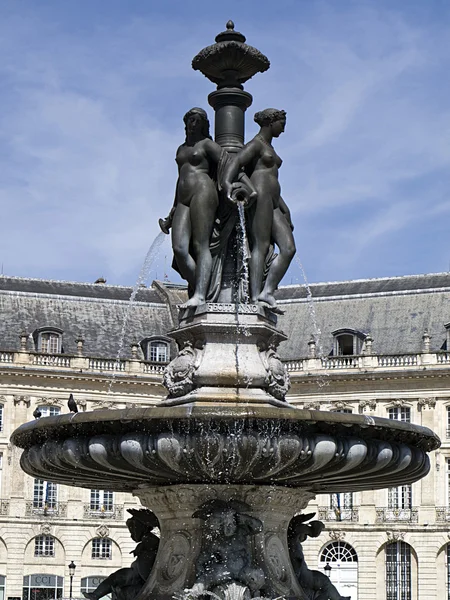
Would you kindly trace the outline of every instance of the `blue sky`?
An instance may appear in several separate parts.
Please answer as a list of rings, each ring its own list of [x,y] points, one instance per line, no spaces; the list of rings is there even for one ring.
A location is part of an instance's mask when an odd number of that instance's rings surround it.
[[[184,138],[182,115],[192,106],[208,107],[206,97],[215,87],[189,65],[198,50],[211,43],[230,17],[252,45],[270,57],[271,69],[245,84],[255,99],[247,114],[247,140],[257,132],[253,112],[269,106],[284,108],[288,114],[286,133],[275,142],[284,163],[280,175],[283,195],[293,214],[298,254],[311,282],[450,271],[450,249],[447,243],[450,218],[450,111],[448,74],[450,70],[450,4],[444,0],[398,1],[301,0],[209,2],[136,0],[3,0],[0,9],[0,204],[1,208],[0,259],[4,275],[90,281],[103,274],[109,283],[134,284],[151,241],[159,231],[157,221],[171,207],[176,179],[175,151]],[[149,277],[163,279],[165,270],[174,281],[168,238]],[[301,283],[300,267],[293,263],[284,283]]]

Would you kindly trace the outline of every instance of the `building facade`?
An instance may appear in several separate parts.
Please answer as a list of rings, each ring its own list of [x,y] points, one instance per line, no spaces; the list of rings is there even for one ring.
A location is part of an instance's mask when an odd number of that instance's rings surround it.
[[[450,537],[450,273],[311,285],[310,294],[304,286],[281,287],[277,296],[285,314],[279,318],[279,327],[290,335],[278,350],[290,374],[292,386],[287,400],[300,408],[365,414],[369,428],[373,416],[404,420],[432,428],[442,439],[442,448],[431,456],[431,472],[423,481],[399,488],[318,497],[311,507],[326,524],[326,532],[304,545],[309,567],[326,571],[342,592],[355,600],[450,600],[449,576]],[[9,444],[10,433],[22,423],[31,420],[37,408],[42,416],[68,412],[67,399],[72,392],[80,410],[114,409],[155,404],[166,394],[161,384],[163,368],[177,350],[167,333],[177,324],[177,305],[187,297],[183,286],[154,282],[150,288],[139,288],[135,304],[127,303],[132,290],[125,287],[0,277],[0,597],[33,600],[71,596],[78,597],[114,570],[130,564],[133,545],[126,527],[127,509],[138,505],[130,495],[61,486],[26,476],[19,468],[20,451]],[[77,566],[72,580],[67,567],[71,561]]]

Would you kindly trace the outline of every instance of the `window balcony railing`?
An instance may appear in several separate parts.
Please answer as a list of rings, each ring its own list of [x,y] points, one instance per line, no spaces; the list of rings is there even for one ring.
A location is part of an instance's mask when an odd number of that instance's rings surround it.
[[[418,508],[390,508],[384,507],[382,508],[376,508],[376,523],[390,523],[401,522],[418,523]]]
[[[436,507],[436,522],[449,522],[450,520],[450,507]]]
[[[50,517],[56,517],[63,518],[67,516],[67,502],[57,502],[49,504],[39,505],[35,505],[35,503],[31,501],[26,503],[25,516],[38,516],[47,518]]]
[[[400,367],[415,366],[419,364],[419,358],[418,354],[402,354],[398,355],[382,355],[378,356],[378,366],[383,367]]]
[[[143,365],[143,373],[159,374],[163,374],[166,367],[168,363],[158,362],[144,362]]]
[[[98,507],[94,506],[87,502],[84,506],[84,519],[102,519],[123,520],[123,505],[114,504],[114,505],[105,507],[103,506]]]
[[[0,499],[0,515],[9,515],[10,500],[8,499]]]
[[[323,521],[336,522],[357,522],[359,516],[357,508],[346,509],[344,508],[340,509],[336,509],[324,507],[319,507],[318,512],[318,519]]]
[[[0,354],[0,362],[3,363],[12,363],[14,360],[14,353],[12,352],[7,352],[1,351]]]

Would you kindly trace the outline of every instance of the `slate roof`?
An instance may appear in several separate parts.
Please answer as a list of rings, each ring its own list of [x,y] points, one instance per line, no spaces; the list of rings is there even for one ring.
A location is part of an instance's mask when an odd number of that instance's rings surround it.
[[[333,346],[333,330],[348,328],[372,335],[374,352],[385,354],[417,352],[421,349],[423,331],[427,329],[431,335],[431,350],[439,350],[446,339],[445,324],[450,322],[450,273],[310,284],[313,304],[308,300],[306,286],[287,286],[279,288],[277,295],[280,305],[287,313],[279,318],[279,327],[289,334],[289,340],[280,346],[280,356],[285,359],[294,359],[307,355],[310,335],[320,330],[323,353],[328,354]],[[116,357],[120,335],[132,288],[112,285],[30,279],[0,276],[0,349],[13,350],[19,348],[19,336],[22,331],[30,333],[41,327],[52,326],[63,330],[63,345],[65,354],[75,354],[77,337],[84,338],[84,355],[103,357]],[[186,286],[159,282],[154,282],[151,288],[139,288],[134,306],[130,310],[125,331],[123,358],[129,356],[129,345],[150,336],[164,336],[176,320],[176,305],[187,299]],[[314,327],[313,312],[317,323]]]
[[[384,354],[413,353],[421,350],[423,332],[427,329],[431,337],[431,350],[439,350],[447,338],[444,325],[450,321],[450,273],[433,274],[313,284],[309,285],[314,302],[308,302],[306,286],[283,286],[277,293],[280,305],[286,312],[278,321],[279,327],[289,334],[289,340],[280,346],[281,358],[296,358],[307,355],[309,337],[319,329],[323,354],[328,355],[334,346],[332,332],[342,328],[353,329],[372,336],[374,352]],[[316,328],[313,322],[313,314],[317,323]]]
[[[154,288],[140,288],[136,296],[136,301],[130,309],[128,303],[133,288],[107,285],[19,278],[0,276],[0,348],[4,350],[15,350],[19,348],[21,332],[31,333],[40,327],[55,327],[63,330],[63,349],[65,354],[76,354],[77,338],[81,336],[84,340],[84,355],[96,357],[115,357],[118,351],[120,334],[126,311],[129,310],[124,340],[122,357],[130,357],[130,344],[151,336],[164,336],[172,326],[165,299]]]

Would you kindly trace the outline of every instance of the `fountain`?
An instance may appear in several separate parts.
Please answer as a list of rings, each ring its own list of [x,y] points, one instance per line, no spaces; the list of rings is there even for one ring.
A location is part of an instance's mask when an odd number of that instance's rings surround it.
[[[167,367],[163,380],[170,394],[155,407],[97,411],[42,418],[17,428],[12,437],[13,443],[24,449],[20,465],[30,475],[68,485],[131,492],[148,508],[135,511],[127,524],[137,544],[133,565],[112,575],[88,597],[94,600],[111,591],[118,600],[187,598],[247,599],[253,597],[341,600],[340,594],[325,575],[307,568],[301,544],[320,533],[324,525],[303,511],[316,494],[366,490],[413,483],[429,471],[428,452],[440,447],[438,438],[426,428],[380,418],[296,409],[285,401],[290,382],[276,349],[286,337],[277,327],[277,307],[273,293],[295,252],[289,211],[279,194],[278,169],[281,164],[271,142],[283,132],[286,120],[284,110],[267,109],[254,116],[262,129],[244,148],[244,113],[253,100],[241,85],[257,73],[269,69],[269,60],[246,42],[230,21],[226,30],[194,58],[193,65],[218,86],[208,97],[215,112],[215,142],[209,136],[209,124],[204,110],[195,107],[185,114],[186,140],[177,151],[179,175],[176,200],[167,218],[159,220],[164,233],[172,232],[175,266],[188,282],[190,299],[180,309],[179,326],[169,334],[178,342],[179,354]],[[159,544],[151,531],[156,522],[161,530]]]

